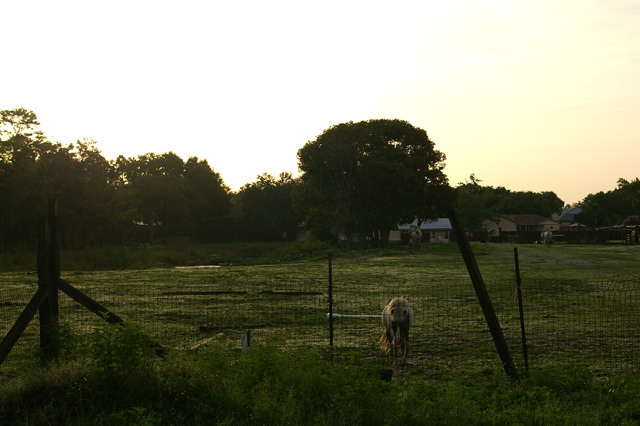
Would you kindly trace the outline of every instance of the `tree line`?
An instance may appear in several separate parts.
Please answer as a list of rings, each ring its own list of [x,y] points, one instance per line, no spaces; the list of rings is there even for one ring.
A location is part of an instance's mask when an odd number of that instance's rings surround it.
[[[535,213],[547,217],[561,210],[564,204],[553,192],[514,192],[501,187],[482,186],[476,176],[452,188],[444,171],[446,156],[435,148],[426,131],[401,120],[371,120],[338,124],[327,129],[313,141],[308,141],[298,152],[300,177],[284,172],[277,177],[262,174],[236,192],[231,191],[207,160],[191,157],[185,161],[172,152],[106,160],[101,154],[95,141],[85,139],[68,145],[50,141],[39,129],[36,113],[22,108],[0,112],[0,250],[34,247],[39,219],[51,197],[58,201],[59,226],[63,246],[77,248],[134,241],[154,242],[159,239],[181,237],[208,240],[294,240],[303,225],[317,239],[338,241],[338,237],[365,244],[386,245],[390,231],[399,223],[435,219],[454,206],[458,208],[464,223],[472,229],[478,229],[482,220],[504,213]],[[640,181],[621,181],[613,192],[588,195],[582,203],[585,224],[617,223],[639,213]]]
[[[511,191],[503,187],[482,186],[473,173],[470,178],[456,187],[458,208],[465,224],[472,229],[481,229],[481,222],[485,219],[490,219],[497,222],[500,214],[537,214],[541,216],[550,218],[555,213],[560,213],[565,203],[552,192],[542,192],[536,193],[528,191],[517,192]],[[585,226],[593,228],[620,225],[635,225],[640,224],[640,181],[637,177],[631,181],[620,178],[614,190],[587,195],[581,202],[569,207],[579,207],[583,211],[576,216],[575,221]]]

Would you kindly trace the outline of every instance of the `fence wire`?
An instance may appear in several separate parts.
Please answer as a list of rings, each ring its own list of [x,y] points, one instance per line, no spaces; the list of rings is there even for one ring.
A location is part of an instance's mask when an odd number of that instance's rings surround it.
[[[188,270],[180,279],[164,282],[149,282],[143,271],[124,275],[118,272],[101,272],[99,281],[90,273],[74,273],[64,279],[124,319],[142,325],[164,346],[187,351],[212,338],[226,341],[232,350],[239,350],[242,331],[253,330],[253,343],[273,342],[291,349],[325,347],[329,345],[328,280],[285,277],[219,277],[213,272],[206,283],[190,279]],[[389,362],[376,344],[382,333],[380,314],[386,302],[392,297],[404,296],[411,302],[415,318],[410,338],[410,354],[407,367],[429,377],[444,378],[454,375],[491,371],[501,368],[498,356],[469,277],[439,278],[435,281],[415,283],[389,276],[382,271],[354,280],[336,280],[333,285],[334,345],[338,351],[356,350],[383,363]],[[639,354],[640,312],[640,278],[619,276],[598,282],[533,280],[522,279],[522,289],[529,364],[532,369],[550,366],[581,366],[603,375],[613,375],[635,370]],[[522,369],[523,351],[519,314],[514,281],[487,282],[487,288],[516,365]],[[0,332],[5,336],[37,288],[37,277],[17,272],[15,276],[4,274],[7,282],[0,285]],[[89,336],[95,329],[98,318],[72,299],[60,294],[60,321],[70,325],[75,334]],[[33,358],[38,345],[38,324],[34,320],[0,369],[0,376],[8,371],[15,375]]]

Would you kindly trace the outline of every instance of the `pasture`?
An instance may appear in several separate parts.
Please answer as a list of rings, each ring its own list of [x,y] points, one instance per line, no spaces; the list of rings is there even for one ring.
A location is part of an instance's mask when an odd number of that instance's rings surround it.
[[[233,261],[219,267],[215,265],[113,270],[106,264],[95,265],[94,272],[66,261],[63,252],[61,277],[123,318],[143,326],[163,346],[172,351],[190,352],[196,344],[201,352],[210,345],[226,347],[231,355],[239,353],[242,331],[252,330],[254,344],[270,343],[287,351],[329,346],[328,295],[328,263],[325,256],[307,261],[273,263],[233,266]],[[411,350],[405,367],[396,370],[396,377],[408,374],[445,382],[458,377],[500,372],[502,368],[456,244],[424,244],[419,253],[405,248],[345,254],[333,260],[333,312],[343,316],[334,318],[334,355],[347,356],[353,350],[385,368],[391,364],[376,345],[382,331],[379,315],[385,303],[394,296],[404,296],[411,302],[416,318],[411,333]],[[640,271],[638,246],[520,245],[519,254],[530,368],[582,366],[603,377],[634,371],[640,354]],[[515,290],[513,248],[510,244],[471,244],[518,370],[523,371],[523,352]],[[0,273],[0,332],[4,336],[37,288],[37,277],[22,270]],[[36,322],[30,325],[0,369],[0,378],[17,377],[37,364],[38,327]],[[96,328],[95,316],[61,293],[60,319],[70,336],[87,336]],[[207,255],[211,258],[226,258],[223,244]]]

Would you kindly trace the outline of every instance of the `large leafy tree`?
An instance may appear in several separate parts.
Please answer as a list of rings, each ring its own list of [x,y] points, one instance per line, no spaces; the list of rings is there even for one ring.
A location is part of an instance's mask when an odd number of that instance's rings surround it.
[[[0,218],[0,250],[19,245],[32,245],[37,233],[38,217],[42,210],[42,178],[38,161],[42,154],[54,148],[52,144],[48,143],[37,129],[38,123],[36,114],[21,108],[10,110],[0,111]]]
[[[617,187],[613,190],[605,192],[602,191],[594,194],[590,194],[582,200],[578,205],[584,210],[577,218],[580,222],[590,226],[609,226],[622,224],[628,217],[640,215],[640,180],[637,178],[631,181],[620,178],[617,183]]]
[[[496,188],[480,185],[481,180],[476,178],[474,174],[471,174],[469,180],[459,184],[456,188],[457,196],[457,208],[462,221],[465,227],[475,230],[481,229],[483,219],[489,219],[497,222],[501,213],[500,208],[500,204],[501,200],[508,192],[505,188],[501,187]]]
[[[290,173],[282,172],[278,178],[266,173],[258,176],[255,182],[244,185],[239,192],[237,198],[242,210],[241,223],[238,228],[246,238],[262,240],[292,240],[296,237],[299,219],[292,207],[292,193],[295,182]]]
[[[223,220],[227,215],[230,207],[229,191],[219,175],[204,161],[194,157],[185,162],[173,153],[158,155],[150,153],[134,158],[120,157],[111,163],[103,157],[93,140],[84,140],[68,145],[50,142],[38,129],[39,124],[36,114],[22,108],[0,112],[0,230],[0,250],[26,245],[33,248],[37,233],[38,219],[45,210],[48,199],[54,198],[58,201],[59,229],[63,244],[78,247],[123,241],[128,239],[136,221],[149,225],[149,229],[159,228],[167,235],[189,235],[197,237],[216,237],[225,227]]]
[[[294,202],[298,211],[304,213],[307,228],[318,235],[329,235],[336,239],[341,233],[350,238],[355,234],[360,234],[363,240],[368,236],[386,243],[389,231],[400,222],[408,222],[416,218],[423,220],[434,218],[451,204],[455,196],[443,171],[445,155],[437,150],[425,131],[401,120],[369,120],[356,123],[350,122],[333,126],[326,130],[313,141],[307,143],[298,152],[299,168],[303,172],[294,193]]]
[[[190,225],[188,229],[191,236],[197,238],[208,238],[219,239],[229,232],[225,221],[229,214],[231,206],[230,190],[226,185],[219,173],[215,172],[206,160],[201,160],[196,157],[191,157],[185,162],[183,175],[187,183],[188,202],[190,213]]]
[[[126,204],[132,207],[136,215],[137,222],[146,226],[152,239],[158,233],[168,236],[176,236],[211,237],[215,236],[215,229],[223,217],[227,216],[230,206],[229,190],[219,175],[209,165],[207,161],[192,157],[186,163],[174,153],[170,152],[160,155],[150,153],[133,158],[119,157],[116,161],[116,180]]]
[[[37,234],[38,219],[45,209],[48,199],[56,198],[59,208],[59,229],[63,245],[82,246],[107,242],[117,242],[122,235],[118,207],[114,200],[114,192],[110,184],[111,167],[96,148],[95,141],[85,140],[67,146],[50,142],[38,129],[39,122],[35,113],[21,108],[0,112],[0,215],[3,219],[0,223],[0,249],[16,247],[22,245],[32,246]]]
[[[36,140],[42,141],[44,138],[41,131],[37,130],[37,128],[40,124],[35,113],[22,108],[16,108],[12,110],[6,110],[0,111],[0,137],[5,138],[9,140],[16,136],[35,137]]]
[[[536,214],[545,217],[551,217],[554,213],[558,213],[562,210],[564,203],[555,193],[548,191],[541,192],[523,191],[508,191],[502,196],[498,205],[499,212],[503,214]]]
[[[58,201],[60,230],[65,244],[74,247],[83,247],[107,243],[120,242],[126,237],[129,219],[123,212],[123,206],[116,198],[116,193],[111,183],[112,168],[108,161],[102,156],[93,140],[83,140],[67,146],[57,145],[55,149],[43,154],[39,162],[42,176],[46,177],[43,181],[43,193],[48,198],[54,198]]]

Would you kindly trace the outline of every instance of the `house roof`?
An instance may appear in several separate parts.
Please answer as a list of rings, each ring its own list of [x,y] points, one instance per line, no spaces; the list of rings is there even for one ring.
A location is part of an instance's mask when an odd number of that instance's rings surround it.
[[[539,215],[533,214],[521,214],[517,215],[503,214],[502,213],[501,218],[505,219],[517,224],[522,225],[533,225],[538,224],[545,219],[544,217]]]
[[[573,223],[576,221],[576,216],[582,212],[581,208],[576,207],[568,210],[564,212],[563,213],[558,220],[560,222],[564,224],[568,224]]]
[[[420,230],[427,230],[431,231],[438,230],[450,230],[452,229],[450,221],[448,218],[440,218],[435,220],[431,220],[424,222],[420,225]],[[404,231],[409,230],[411,226],[417,226],[419,220],[415,219],[411,224],[404,224],[398,225],[398,230]]]
[[[552,219],[546,218],[542,216],[534,214],[524,214],[512,215],[504,214],[499,216],[504,219],[508,220],[516,224],[521,225],[535,225],[539,224],[543,222],[547,222],[552,221],[557,222]]]

